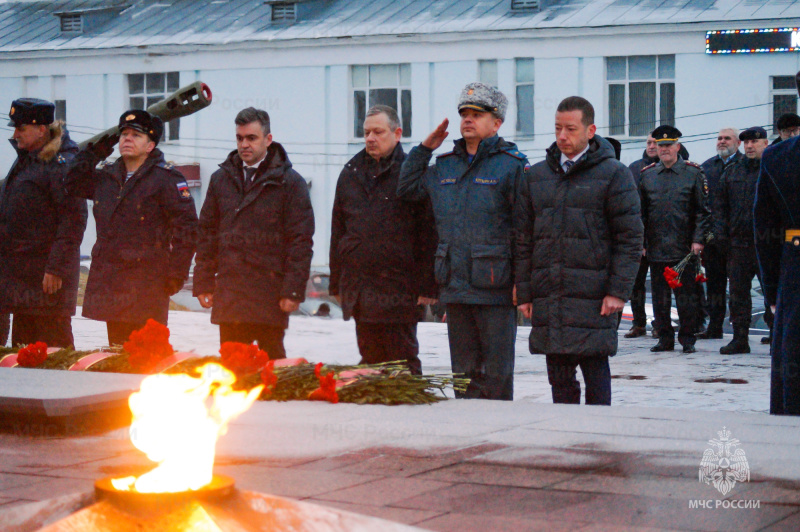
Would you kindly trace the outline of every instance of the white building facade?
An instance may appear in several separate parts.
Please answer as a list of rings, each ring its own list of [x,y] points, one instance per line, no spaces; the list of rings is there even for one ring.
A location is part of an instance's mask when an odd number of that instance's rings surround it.
[[[273,21],[276,10],[292,2],[220,2],[205,14],[206,21],[216,13],[229,16],[211,30],[181,35],[178,3],[161,3],[147,11],[152,2],[136,2],[112,12],[111,22],[74,35],[63,31],[64,15],[44,10],[24,20],[23,28],[44,16],[49,29],[37,29],[43,36],[29,43],[0,27],[0,118],[3,131],[11,137],[5,122],[12,99],[25,96],[54,100],[74,139],[80,141],[114,125],[127,108],[148,106],[178,87],[200,80],[212,88],[212,106],[169,126],[160,147],[168,160],[180,165],[198,165],[199,178],[192,190],[199,210],[211,175],[235,146],[233,119],[239,110],[250,105],[269,111],[274,139],[284,145],[296,169],[309,181],[316,222],[313,269],[327,267],[331,209],[337,178],[344,163],[362,148],[359,127],[365,108],[377,102],[397,106],[403,121],[405,150],[420,142],[447,116],[452,139],[459,138],[456,101],[464,84],[479,80],[496,86],[509,97],[508,116],[499,134],[517,143],[532,163],[540,161],[553,140],[554,109],[562,98],[579,94],[595,104],[598,134],[615,137],[623,143],[622,161],[629,163],[641,157],[646,133],[661,123],[672,123],[682,131],[691,159],[699,163],[714,155],[716,133],[721,128],[760,125],[771,131],[777,114],[798,111],[794,75],[800,68],[798,52],[706,54],[707,32],[714,30],[800,27],[800,2],[765,1],[759,6],[737,0],[706,1],[714,9],[648,9],[645,0],[606,21],[619,6],[614,0],[574,1],[575,9],[567,12],[543,2],[534,9],[518,5],[538,2],[494,2],[485,14],[478,9],[486,2],[396,1],[393,5],[410,9],[393,24],[387,4],[381,3],[384,13],[353,24],[344,24],[359,2],[315,1],[296,4],[293,21]],[[175,30],[157,36],[135,27],[149,16],[170,17]],[[6,174],[16,155],[8,144],[0,149],[0,173]],[[95,240],[92,223],[83,241],[82,254],[88,254]],[[462,6],[465,14],[444,17],[441,4]],[[11,4],[49,4],[44,2],[0,2],[0,13]],[[91,21],[92,12],[76,10],[78,14]],[[362,2],[365,10],[375,2]],[[264,19],[267,26],[254,29]]]

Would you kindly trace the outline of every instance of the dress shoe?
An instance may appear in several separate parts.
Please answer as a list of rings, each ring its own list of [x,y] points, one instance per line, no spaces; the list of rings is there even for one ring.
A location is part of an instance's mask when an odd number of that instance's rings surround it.
[[[696,338],[705,340],[708,339],[723,339],[723,334],[721,329],[709,328],[704,331],[700,333],[695,335]]]
[[[771,335],[763,337],[760,339],[761,344],[771,344],[771,339],[772,341]]]
[[[693,345],[695,344],[689,344],[691,345],[687,345],[683,346],[683,353],[685,354],[689,354],[694,353],[697,351],[695,346]]]
[[[634,326],[629,330],[630,331],[623,336],[626,338],[636,338],[647,335],[646,328],[638,326]]]
[[[650,348],[650,352],[655,352],[674,351],[674,341],[670,342],[666,340],[660,339],[658,343],[654,346]]]
[[[659,336],[658,330],[654,328],[653,328],[651,332],[651,335],[652,337],[657,339]]]

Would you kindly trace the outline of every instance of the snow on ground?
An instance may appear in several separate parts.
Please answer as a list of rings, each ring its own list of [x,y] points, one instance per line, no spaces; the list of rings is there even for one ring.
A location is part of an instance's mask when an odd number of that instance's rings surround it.
[[[768,412],[770,360],[768,347],[759,344],[759,337],[751,336],[750,343],[753,354],[725,356],[719,354],[719,348],[731,340],[728,334],[724,340],[697,341],[698,353],[683,356],[678,345],[676,351],[668,353],[650,353],[649,348],[657,342],[649,336],[631,340],[622,337],[628,326],[624,321],[620,331],[619,354],[611,359],[612,385],[612,404],[618,406],[666,407],[747,412]],[[354,322],[292,315],[285,339],[287,356],[305,358],[313,362],[355,364],[359,361]],[[552,403],[543,355],[530,355],[528,348],[529,327],[519,327],[517,338],[515,381],[515,400],[542,403]],[[218,326],[211,324],[209,313],[170,311],[169,318],[172,345],[178,351],[193,351],[201,355],[216,355],[219,347]],[[445,324],[425,322],[418,325],[418,334],[423,372],[450,372],[448,337]],[[73,324],[76,348],[87,350],[104,346],[107,342],[105,323],[74,317]],[[716,379],[728,382],[695,382]]]

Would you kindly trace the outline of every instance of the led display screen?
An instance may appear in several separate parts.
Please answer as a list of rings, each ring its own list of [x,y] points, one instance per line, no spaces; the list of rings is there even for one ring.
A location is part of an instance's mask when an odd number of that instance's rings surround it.
[[[800,51],[800,31],[796,28],[766,28],[760,29],[716,30],[706,32],[706,54],[712,54],[769,53],[788,52]]]

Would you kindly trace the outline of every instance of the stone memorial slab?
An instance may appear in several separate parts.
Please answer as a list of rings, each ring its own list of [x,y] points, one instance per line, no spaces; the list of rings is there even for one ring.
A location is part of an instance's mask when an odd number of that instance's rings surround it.
[[[32,436],[39,435],[47,436],[65,432],[76,434],[121,426],[130,422],[127,400],[131,393],[138,389],[144,376],[140,375],[80,372],[18,368],[0,368],[0,428]]]

